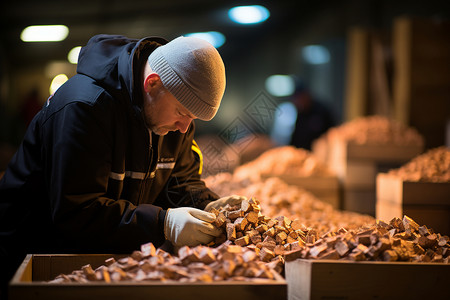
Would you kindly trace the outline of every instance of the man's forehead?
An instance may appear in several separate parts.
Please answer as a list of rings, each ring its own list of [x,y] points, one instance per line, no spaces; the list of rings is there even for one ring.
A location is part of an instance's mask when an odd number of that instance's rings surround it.
[[[192,114],[188,109],[184,107],[172,93],[168,90],[164,88],[166,93],[167,93],[171,96],[169,98],[174,101],[172,102],[175,103],[175,107],[184,115],[186,115],[192,119],[197,119],[197,117]]]
[[[179,109],[182,113],[182,114],[186,115],[192,119],[196,119],[198,117],[196,117],[186,108],[177,100],[177,105]],[[174,98],[176,99],[175,96]]]

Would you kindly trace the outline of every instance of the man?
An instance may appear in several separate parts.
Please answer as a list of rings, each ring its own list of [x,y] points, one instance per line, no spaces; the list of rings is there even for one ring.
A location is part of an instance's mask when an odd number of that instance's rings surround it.
[[[97,252],[110,253],[129,252],[150,241],[159,247],[166,239],[176,246],[204,244],[208,243],[221,232],[211,224],[215,217],[209,210],[228,204],[237,204],[245,198],[236,196],[220,198],[206,187],[200,179],[202,164],[201,153],[193,139],[195,127],[193,119],[211,120],[217,112],[225,89],[225,72],[222,60],[216,49],[205,41],[196,38],[180,37],[170,42],[160,38],[146,38],[138,41],[121,36],[98,35],[92,38],[81,51],[76,75],[67,81],[47,102],[31,123],[23,141],[0,182],[0,255],[8,258],[10,273],[27,253],[76,253]]]
[[[334,125],[333,117],[328,108],[321,102],[313,97],[310,91],[302,80],[296,77],[296,86],[292,101],[297,109],[297,117],[293,133],[292,134],[290,144],[298,148],[303,148],[309,150],[313,149],[312,148],[313,141],[318,138]]]

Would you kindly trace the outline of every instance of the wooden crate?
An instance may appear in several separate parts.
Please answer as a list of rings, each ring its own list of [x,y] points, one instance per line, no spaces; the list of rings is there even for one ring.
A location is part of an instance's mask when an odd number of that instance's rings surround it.
[[[325,260],[312,260],[299,259],[292,261],[286,262],[286,279],[288,283],[288,299],[292,300],[321,299],[353,299],[357,300],[364,299],[444,299],[448,293],[448,287],[450,283],[450,264],[438,263],[383,262],[360,262]]]
[[[329,167],[335,172],[345,188],[349,187],[354,188],[375,188],[376,182],[376,176],[378,172],[392,168],[397,168],[423,152],[423,146],[378,145],[373,145],[357,144],[351,141],[346,141],[339,139],[329,139]]]
[[[343,202],[342,206],[344,210],[352,211],[357,212],[363,214],[367,214],[375,217],[376,211],[376,206],[375,208],[376,200],[376,194],[375,189],[367,188],[369,189],[362,189],[346,188],[343,192]]]
[[[61,273],[70,274],[74,269],[79,269],[84,265],[89,263],[95,268],[103,264],[105,259],[112,257],[114,255],[69,255],[27,255],[9,285],[9,300],[23,300],[30,299],[34,300],[71,299],[106,299],[110,300],[121,299],[186,299],[222,299],[226,300],[233,299],[287,299],[287,283],[281,276],[276,280],[242,281],[229,282],[197,283],[162,282],[134,282],[130,281],[126,282],[109,283],[99,282],[50,284],[45,282],[52,279]]]
[[[437,232],[444,234],[450,234],[450,183],[414,182],[404,181],[400,178],[386,174],[380,173],[377,177],[377,190],[376,219],[389,220],[395,217],[401,217],[406,214],[420,224],[432,228]]]
[[[406,215],[410,217],[420,225],[425,225],[429,228],[432,228],[435,232],[450,236],[450,206],[415,205],[403,205],[395,203],[381,201],[377,201],[376,208],[376,218],[381,220],[388,221],[395,217],[399,217]]]
[[[355,142],[342,140],[337,138],[330,138],[328,142],[329,151],[328,156],[330,169],[335,172],[340,181],[342,189],[342,209],[375,216],[376,204],[376,177],[378,173],[387,171],[399,167],[421,153],[424,147],[420,146],[379,145],[355,144]]]
[[[383,173],[377,175],[377,198],[388,202],[411,205],[443,205],[445,206],[450,205],[450,182],[443,183],[423,182],[412,182],[404,181],[398,177]]]
[[[312,144],[312,152],[317,159],[322,163],[324,164],[328,164],[328,151],[329,153],[327,137],[326,135],[322,135],[322,136],[314,140]]]
[[[332,205],[334,208],[339,209],[341,205],[340,204],[340,184],[338,178],[335,176],[298,176],[288,175],[275,175],[282,180],[287,184],[297,186],[304,189],[308,191],[321,200]],[[263,176],[263,178],[268,178],[274,176]]]

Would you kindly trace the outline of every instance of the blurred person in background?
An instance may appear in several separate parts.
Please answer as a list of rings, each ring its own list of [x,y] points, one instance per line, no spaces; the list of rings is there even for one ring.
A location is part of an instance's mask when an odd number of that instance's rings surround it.
[[[295,81],[295,91],[292,97],[292,102],[295,106],[297,110],[297,118],[295,124],[294,130],[291,137],[290,145],[309,150],[311,150],[312,142],[319,137],[329,129],[335,125],[335,123],[329,109],[324,104],[314,97],[302,79],[296,78]]]

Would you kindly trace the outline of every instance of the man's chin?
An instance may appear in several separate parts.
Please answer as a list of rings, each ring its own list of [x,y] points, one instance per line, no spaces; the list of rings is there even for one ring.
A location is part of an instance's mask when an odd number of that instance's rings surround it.
[[[157,128],[151,131],[157,135],[162,136],[166,135],[171,131],[176,131],[174,130],[170,130],[166,128]]]
[[[153,132],[153,133],[157,135],[162,136],[166,135],[168,132],[167,130],[162,130],[164,131],[160,130],[156,130],[151,132]]]

